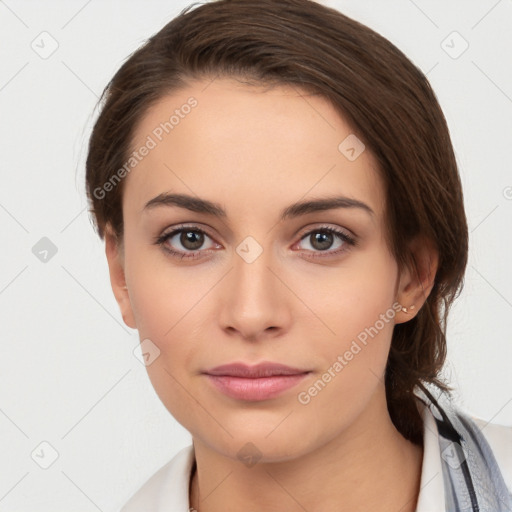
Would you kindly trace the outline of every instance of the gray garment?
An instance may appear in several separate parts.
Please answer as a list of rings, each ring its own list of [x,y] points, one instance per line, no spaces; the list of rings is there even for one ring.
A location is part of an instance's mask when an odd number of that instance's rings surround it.
[[[492,450],[480,429],[470,416],[455,407],[449,398],[443,394],[436,399],[418,390],[417,395],[429,408],[435,418],[438,429],[446,503],[446,512],[512,512],[512,495],[504,480]]]

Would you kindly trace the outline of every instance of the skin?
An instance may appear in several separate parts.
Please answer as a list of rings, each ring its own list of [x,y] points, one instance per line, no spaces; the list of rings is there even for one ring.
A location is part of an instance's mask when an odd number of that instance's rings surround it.
[[[404,269],[401,273],[384,240],[384,187],[369,149],[350,162],[337,147],[353,130],[326,100],[284,85],[271,89],[246,85],[221,77],[213,81],[198,81],[164,98],[151,108],[136,129],[133,148],[140,147],[152,131],[192,95],[199,103],[125,178],[123,197],[124,238],[120,245],[110,233],[106,237],[106,250],[112,287],[125,323],[158,347],[161,354],[147,368],[149,378],[166,409],[192,434],[197,466],[190,485],[191,506],[200,512],[251,511],[333,511],[346,510],[415,511],[421,474],[422,448],[406,440],[393,425],[386,407],[384,373],[394,325],[415,317],[431,290],[438,260],[436,251],[424,239],[411,242],[420,272]],[[201,371],[236,360],[252,364],[270,360],[312,371],[302,383],[272,400],[249,402],[229,398],[212,387]],[[371,326],[396,302],[415,310],[397,313],[307,405],[300,404],[296,394],[309,388],[338,358],[365,327]],[[172,257],[153,240],[183,222],[206,231],[198,260]],[[373,216],[358,208],[336,208],[279,221],[280,210],[299,200],[324,198],[336,194],[360,200],[372,208]],[[146,202],[164,192],[183,193],[220,203],[228,215],[221,218],[172,206],[159,207],[142,212]],[[334,236],[324,250],[308,232],[325,226],[337,228],[357,238],[357,246],[351,246]],[[254,238],[264,251],[249,264],[235,250],[248,235]],[[241,462],[236,454],[248,442],[256,446],[261,457],[251,468]],[[185,253],[194,252],[194,246],[181,244],[179,234],[166,241],[167,246]],[[344,245],[346,251],[328,256]]]

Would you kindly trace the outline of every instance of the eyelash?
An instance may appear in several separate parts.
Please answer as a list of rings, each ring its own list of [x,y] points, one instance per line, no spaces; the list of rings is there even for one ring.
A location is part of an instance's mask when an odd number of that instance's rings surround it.
[[[205,251],[203,250],[181,252],[173,250],[164,244],[177,234],[187,231],[203,234],[211,238],[207,232],[196,226],[181,226],[168,233],[165,233],[155,239],[154,243],[159,246],[173,257],[181,259],[196,259],[201,257],[200,253]],[[327,257],[332,257],[344,252],[357,245],[357,240],[344,232],[335,228],[328,226],[322,226],[304,233],[301,237],[299,241],[303,240],[314,233],[323,233],[327,232],[336,236],[342,240],[345,244],[341,248],[334,251],[314,251],[313,255],[309,256],[310,258]]]

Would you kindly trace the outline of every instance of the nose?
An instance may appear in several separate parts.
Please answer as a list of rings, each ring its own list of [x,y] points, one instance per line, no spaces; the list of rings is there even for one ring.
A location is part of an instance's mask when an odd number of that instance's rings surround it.
[[[283,282],[283,277],[276,262],[272,257],[270,250],[264,250],[254,261],[246,260],[236,252],[233,253],[233,266],[219,291],[218,310],[218,317],[221,328],[231,336],[236,336],[249,341],[256,341],[281,335],[289,329],[292,317],[291,306],[292,294]]]

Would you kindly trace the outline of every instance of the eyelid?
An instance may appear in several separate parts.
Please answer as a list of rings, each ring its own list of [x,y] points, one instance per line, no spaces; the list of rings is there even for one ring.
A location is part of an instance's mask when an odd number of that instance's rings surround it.
[[[167,241],[183,231],[194,231],[198,233],[201,233],[207,236],[217,245],[221,245],[217,241],[214,236],[209,233],[208,228],[203,227],[199,224],[187,224],[179,224],[163,231],[162,235],[157,235],[154,240],[154,243],[158,245],[163,245]],[[199,249],[196,251],[186,251],[186,253],[192,254],[196,252],[202,252],[207,251],[212,249]]]
[[[325,223],[321,223],[318,225],[309,225],[298,232],[297,236],[301,240],[306,236],[313,232],[320,231],[329,231],[354,239],[357,237],[349,230],[336,225],[332,225]]]
[[[353,247],[358,246],[358,238],[348,230],[336,226],[336,227],[324,224],[319,226],[315,226],[306,228],[306,231],[301,234],[299,239],[293,246],[297,245],[313,233],[318,232],[328,232],[342,241],[342,247],[337,249],[330,249],[323,251],[313,251],[309,250],[305,252],[309,255],[305,256],[310,259],[318,258],[322,258],[326,259],[330,257],[336,257],[348,251]]]
[[[200,223],[180,223],[180,224],[164,229],[161,233],[154,238],[155,243],[160,239],[174,235],[181,231],[189,230],[198,232],[203,233],[215,240],[215,237],[210,232],[208,227],[204,226]]]

